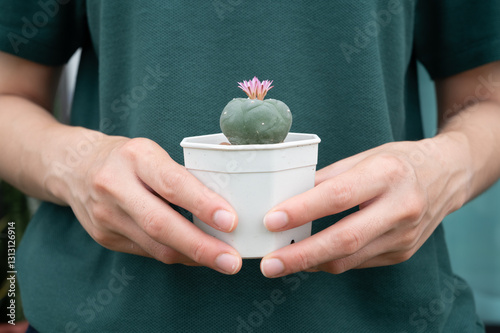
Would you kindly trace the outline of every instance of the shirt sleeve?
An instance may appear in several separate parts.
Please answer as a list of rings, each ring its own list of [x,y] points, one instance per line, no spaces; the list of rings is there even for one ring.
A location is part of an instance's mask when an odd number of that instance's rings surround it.
[[[67,62],[73,54],[83,43],[87,29],[84,0],[0,0],[0,50],[32,61],[51,66],[61,65]]]
[[[415,22],[415,40],[416,56],[427,69],[433,79],[450,76],[500,59],[500,0],[483,0],[479,1],[461,0],[417,0],[417,12]]]

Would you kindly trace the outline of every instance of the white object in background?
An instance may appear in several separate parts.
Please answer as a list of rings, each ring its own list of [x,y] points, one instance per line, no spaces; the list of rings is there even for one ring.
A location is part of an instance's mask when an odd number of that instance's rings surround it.
[[[202,222],[195,215],[193,218],[194,224],[207,233],[227,243],[236,249],[243,258],[260,258],[273,251],[290,244],[302,240],[311,235],[311,222],[299,227],[281,232],[270,232],[264,226],[263,219],[266,213],[277,204],[291,197],[311,189],[314,185],[318,151],[319,137],[313,134],[289,133],[284,142],[275,144],[241,145],[221,145],[222,142],[228,143],[226,137],[221,133],[210,135],[187,137],[180,143],[184,150],[184,160],[186,168],[198,179],[229,202],[238,214],[238,226],[232,233],[225,233],[215,229]]]
[[[69,61],[65,66],[61,76],[56,97],[57,99],[57,105],[61,108],[59,116],[60,121],[65,124],[69,124],[70,120],[71,108],[75,88],[78,69],[79,64],[81,57],[81,49],[78,49]]]

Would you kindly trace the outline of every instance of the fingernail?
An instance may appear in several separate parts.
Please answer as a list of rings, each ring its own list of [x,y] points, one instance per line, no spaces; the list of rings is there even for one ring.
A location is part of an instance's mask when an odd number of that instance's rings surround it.
[[[215,212],[213,219],[214,223],[220,230],[227,231],[232,231],[235,221],[235,215],[228,211],[224,210],[219,210]]]
[[[261,263],[261,270],[264,276],[269,278],[272,277],[276,276],[282,273],[285,269],[283,262],[280,260],[275,258],[271,258],[269,259],[264,259]]]
[[[239,258],[233,255],[227,253],[223,253],[218,256],[215,261],[216,266],[221,270],[228,274],[234,274],[237,270],[239,266],[239,262],[240,262]]]
[[[288,224],[288,217],[286,213],[282,211],[277,211],[267,214],[264,218],[264,224],[268,230],[278,230],[284,227]]]

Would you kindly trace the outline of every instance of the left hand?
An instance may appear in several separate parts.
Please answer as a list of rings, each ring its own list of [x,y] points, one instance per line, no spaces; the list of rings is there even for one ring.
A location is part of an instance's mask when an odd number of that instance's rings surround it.
[[[313,220],[359,206],[359,210],[318,233],[302,241],[285,247],[265,256],[261,263],[261,270],[266,277],[277,277],[305,270],[319,270],[337,274],[352,269],[391,265],[408,260],[430,236],[446,215],[462,206],[465,201],[468,172],[465,167],[447,157],[448,152],[460,148],[453,136],[440,135],[434,138],[413,142],[392,142],[361,153],[333,164],[317,172],[316,185],[313,189],[289,199],[273,208],[266,216],[265,225],[271,231],[282,231],[302,225]]]

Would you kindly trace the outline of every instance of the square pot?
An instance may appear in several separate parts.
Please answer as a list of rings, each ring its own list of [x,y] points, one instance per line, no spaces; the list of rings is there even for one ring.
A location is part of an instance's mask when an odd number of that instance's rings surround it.
[[[236,249],[243,258],[259,258],[273,251],[290,244],[302,240],[311,235],[311,222],[299,227],[281,232],[269,232],[263,224],[264,215],[272,208],[284,200],[313,188],[314,184],[318,152],[319,137],[315,134],[289,133],[284,142],[275,144],[239,145],[220,145],[228,142],[223,133],[184,138],[181,143],[184,151],[185,168],[209,188],[220,195],[231,204],[238,214],[238,226],[232,233],[225,233],[215,229],[202,222],[194,215],[193,220],[194,224],[207,233],[227,243]]]

